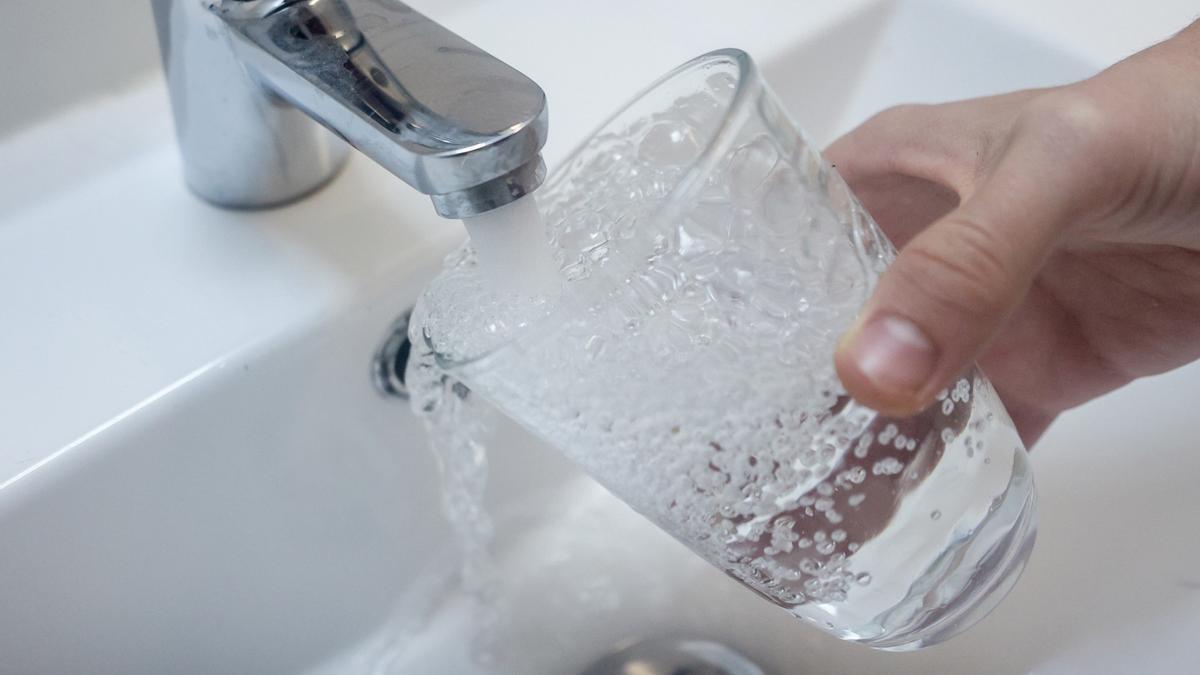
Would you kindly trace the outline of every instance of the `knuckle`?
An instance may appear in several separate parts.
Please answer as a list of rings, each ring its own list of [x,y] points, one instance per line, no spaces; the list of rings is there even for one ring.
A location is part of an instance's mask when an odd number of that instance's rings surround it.
[[[906,166],[909,157],[922,152],[927,143],[926,133],[928,109],[933,106],[919,104],[902,104],[882,110],[836,141],[827,149],[825,154],[849,181],[860,175],[883,175],[897,173],[909,173]]]
[[[1053,92],[1032,101],[1021,113],[1017,120],[1016,131],[1030,135],[1037,142],[1045,145],[1066,160],[1087,164],[1095,162],[1098,157],[1110,155],[1121,137],[1117,130],[1117,122],[1113,110],[1101,99],[1087,92],[1074,89],[1066,89]]]
[[[978,128],[963,117],[961,106],[957,104],[902,104],[885,110],[873,118],[876,152],[880,153],[880,164],[890,173],[918,177],[961,192],[968,183],[967,178],[975,173],[980,157],[977,146],[986,130]]]
[[[885,109],[875,114],[866,121],[853,133],[859,136],[866,143],[881,148],[891,149],[913,145],[919,140],[921,131],[928,126],[928,119],[932,106],[920,104],[902,104]]]
[[[890,140],[892,145],[909,146],[916,144],[922,137],[921,131],[929,127],[930,120],[934,113],[933,106],[922,104],[901,104],[881,111],[868,120],[865,126],[875,134]]]
[[[910,265],[897,267],[907,285],[933,305],[934,310],[948,315],[983,320],[993,317],[1004,311],[1004,293],[1008,272],[1003,255],[1003,243],[992,228],[972,219],[956,219],[952,224],[948,224],[935,246],[917,242],[901,253],[909,258]]]

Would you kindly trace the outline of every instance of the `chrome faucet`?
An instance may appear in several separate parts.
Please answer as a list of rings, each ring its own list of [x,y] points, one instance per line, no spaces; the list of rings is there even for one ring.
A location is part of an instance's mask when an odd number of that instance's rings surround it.
[[[394,0],[152,0],[187,182],[196,194],[216,204],[232,207],[268,207],[292,201],[322,186],[336,174],[348,155],[344,140],[432,199],[438,213],[451,219],[477,215],[513,201],[537,188],[546,173],[540,153],[548,130],[545,94],[532,80],[407,6]]]

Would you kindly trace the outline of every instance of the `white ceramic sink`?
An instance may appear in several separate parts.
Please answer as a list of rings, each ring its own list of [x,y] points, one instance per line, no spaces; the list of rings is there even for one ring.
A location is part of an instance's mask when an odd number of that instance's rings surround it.
[[[369,361],[389,329],[462,235],[459,225],[437,221],[426,200],[359,156],[330,187],[297,205],[271,212],[228,212],[201,204],[182,187],[161,83],[154,81],[1,142],[0,309],[0,673],[369,673],[390,648],[390,671],[438,675],[489,672],[467,654],[473,628],[468,604],[447,582],[456,555],[439,507],[436,466],[406,405],[375,392]],[[507,609],[498,671],[570,674],[627,638],[686,634],[718,639],[739,648],[773,673],[955,673],[1196,672],[1200,651],[1192,636],[1200,627],[1199,455],[1192,430],[1200,367],[1141,382],[1071,413],[1055,425],[1034,453],[1041,500],[1040,541],[1024,577],[1007,601],[977,628],[947,644],[915,654],[878,654],[819,634],[752,595],[650,526],[545,447],[503,424],[493,440],[489,502],[497,515],[497,548]],[[718,0],[690,3],[616,3],[566,10],[549,0],[416,5],[530,74],[548,90],[552,108],[551,165],[614,107],[658,74],[696,53],[727,45],[750,50],[801,124],[822,143],[893,102],[941,100],[1074,80],[1097,69],[973,3],[865,2],[802,8],[783,2],[750,4],[734,18]],[[540,25],[540,40],[501,28],[506,25]]]

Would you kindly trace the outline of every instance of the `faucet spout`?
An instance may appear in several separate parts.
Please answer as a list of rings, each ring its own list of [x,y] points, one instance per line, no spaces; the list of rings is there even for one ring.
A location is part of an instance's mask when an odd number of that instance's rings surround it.
[[[523,74],[396,0],[153,0],[189,185],[204,198],[228,206],[266,206],[290,201],[316,188],[335,174],[345,154],[338,141],[316,127],[318,123],[421,192],[430,195],[439,214],[454,218],[471,217],[517,200],[541,184],[545,171],[540,152],[549,129],[545,96],[539,86]]]

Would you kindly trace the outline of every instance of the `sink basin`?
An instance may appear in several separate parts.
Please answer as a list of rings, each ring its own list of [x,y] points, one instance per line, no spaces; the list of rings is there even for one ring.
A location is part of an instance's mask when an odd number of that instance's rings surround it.
[[[1023,578],[1006,602],[972,631],[942,646],[912,654],[877,653],[824,636],[752,595],[641,519],[555,453],[501,420],[493,433],[488,501],[495,516],[504,615],[493,665],[472,659],[473,608],[452,582],[457,552],[440,509],[436,465],[405,402],[380,395],[371,383],[371,356],[463,233],[457,224],[438,221],[427,201],[360,156],[327,188],[299,204],[269,212],[227,212],[200,203],[182,186],[161,83],[156,81],[0,144],[0,166],[24,166],[26,156],[69,156],[89,128],[108,124],[113,137],[131,139],[93,169],[75,161],[64,185],[24,175],[2,192],[8,207],[0,221],[0,303],[8,314],[0,339],[0,543],[0,673],[572,673],[629,638],[687,635],[724,641],[756,660],[768,673],[970,673],[1186,672],[1199,661],[1192,637],[1200,625],[1200,542],[1194,535],[1200,504],[1192,484],[1200,469],[1190,422],[1200,391],[1200,366],[1143,381],[1063,416],[1033,453],[1041,497],[1040,541]],[[782,1],[726,21],[717,1],[689,4],[697,28],[643,41],[644,32],[676,17],[677,4],[556,11],[550,0],[521,3],[452,3],[428,12],[523,69],[544,86],[555,108],[550,166],[613,108],[658,74],[700,52],[727,44],[749,50],[799,122],[822,144],[883,107],[904,101],[936,101],[1079,79],[1097,68],[965,3],[852,2],[802,10]],[[545,22],[544,41],[486,30],[500,19]],[[562,67],[538,53],[578,53],[577,40],[595,42],[594,55]],[[600,51],[618,39],[639,49]]]

